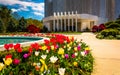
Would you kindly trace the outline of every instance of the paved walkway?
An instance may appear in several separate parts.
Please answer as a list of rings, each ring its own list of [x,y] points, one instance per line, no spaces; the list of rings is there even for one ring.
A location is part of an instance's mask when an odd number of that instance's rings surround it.
[[[83,33],[80,35],[71,35],[74,36],[78,39],[83,39],[84,43],[85,42],[91,47],[94,58],[95,58],[94,71],[92,74],[93,75],[120,75],[120,40],[102,40],[96,39],[94,34],[92,33]]]

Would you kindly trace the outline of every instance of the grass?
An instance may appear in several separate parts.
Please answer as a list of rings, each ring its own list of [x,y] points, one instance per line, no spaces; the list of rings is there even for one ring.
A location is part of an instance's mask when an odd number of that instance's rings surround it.
[[[70,32],[52,32],[50,33],[61,34],[69,35],[74,34],[78,34],[78,35],[82,33],[83,32],[72,32],[68,31]]]
[[[0,33],[0,35],[5,35],[16,34],[25,34],[29,32],[9,32],[7,33]]]

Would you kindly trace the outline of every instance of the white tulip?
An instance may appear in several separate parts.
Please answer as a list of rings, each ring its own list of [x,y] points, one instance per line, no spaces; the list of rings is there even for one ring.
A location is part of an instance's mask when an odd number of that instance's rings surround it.
[[[45,60],[47,56],[48,55],[42,55],[41,58]]]
[[[71,49],[71,47],[69,47],[68,50],[69,52]]]
[[[35,56],[38,56],[40,52],[36,51],[35,52]]]
[[[37,63],[37,66],[40,66],[40,63]]]
[[[84,51],[80,53],[82,54],[80,55],[85,56],[85,52]]]
[[[0,63],[0,66],[3,67],[4,67],[4,64],[2,63]]]
[[[57,57],[53,56],[51,57],[50,58],[50,62],[54,63],[59,59]]]
[[[78,53],[76,51],[75,56],[78,56]]]
[[[61,68],[57,69],[59,70],[59,75],[64,75],[65,73],[65,68]]]
[[[46,53],[49,53],[49,50],[46,50]]]

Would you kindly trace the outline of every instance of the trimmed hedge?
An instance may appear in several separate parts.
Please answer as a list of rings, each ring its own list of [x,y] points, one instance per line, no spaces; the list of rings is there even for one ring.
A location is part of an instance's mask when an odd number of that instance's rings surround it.
[[[100,39],[117,39],[119,38],[118,34],[119,35],[120,34],[119,30],[115,29],[106,29],[102,31],[98,34],[97,35],[96,37]],[[118,37],[118,38],[117,38],[117,37]]]

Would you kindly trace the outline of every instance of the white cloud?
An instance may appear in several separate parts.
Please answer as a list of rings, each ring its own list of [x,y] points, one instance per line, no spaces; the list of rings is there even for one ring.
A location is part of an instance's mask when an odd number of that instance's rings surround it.
[[[35,15],[42,16],[43,17],[45,15],[39,12],[34,12]]]
[[[12,11],[13,12],[17,12],[19,10],[15,9],[11,9]]]
[[[43,16],[44,14],[43,15],[44,11],[44,3],[39,3],[29,2],[17,0],[0,0],[0,4],[8,5],[12,5],[19,4],[20,6],[20,8],[18,9],[12,9],[13,12],[18,11],[29,11],[28,7],[32,7],[31,8],[34,12],[35,15],[38,15]],[[38,14],[38,12],[39,12],[39,13]]]

